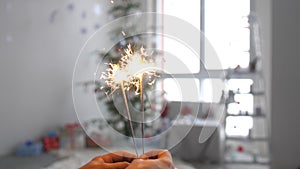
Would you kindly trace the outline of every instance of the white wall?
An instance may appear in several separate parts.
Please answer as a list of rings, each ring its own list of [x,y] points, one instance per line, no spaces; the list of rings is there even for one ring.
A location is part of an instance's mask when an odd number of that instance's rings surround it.
[[[108,1],[84,1],[52,0],[48,1],[42,0],[32,0],[22,1],[12,0],[10,1],[0,1],[0,77],[1,81],[0,86],[0,155],[13,151],[17,144],[24,142],[27,139],[38,139],[41,135],[50,130],[53,130],[67,122],[73,122],[77,120],[74,112],[71,93],[71,82],[74,63],[81,47],[92,32],[95,21],[100,21],[101,25],[107,21],[106,10],[111,3]],[[93,6],[96,2],[101,3],[102,16],[96,17],[93,13]],[[53,9],[58,11],[53,23],[48,22]],[[85,35],[80,34],[80,28],[86,25],[90,31]],[[71,2],[75,2],[74,11],[67,11],[67,5]],[[81,14],[83,10],[87,10],[87,18],[83,21]],[[96,61],[91,58],[91,62]]]
[[[272,113],[271,108],[271,74],[272,76],[271,67],[272,67],[271,60],[271,54],[272,50],[271,46],[272,42],[271,35],[272,35],[271,31],[272,31],[271,27],[272,19],[271,11],[272,7],[271,4],[271,0],[255,0],[250,2],[254,3],[252,5],[252,9],[253,13],[256,17],[258,23],[260,27],[260,37],[262,53],[261,62],[262,60],[262,76],[263,82],[261,83],[265,92],[265,96],[262,100],[262,97],[256,97],[258,102],[262,102],[263,101],[262,105],[262,109],[267,115],[267,120],[257,119],[255,122],[257,127],[253,134],[258,136],[264,136],[266,131],[269,136],[271,128],[270,121],[270,117]],[[259,144],[259,143],[255,145],[259,147],[263,153],[269,154],[270,144]],[[267,149],[267,152],[263,151]]]
[[[74,65],[79,52],[89,37],[95,30],[95,24],[102,26],[111,21],[112,17],[108,16],[107,13],[115,3],[111,3],[109,0],[105,1],[93,0],[86,1],[80,0],[29,0],[25,1],[11,0],[0,1],[0,108],[0,155],[12,152],[18,144],[22,143],[28,139],[38,140],[44,134],[50,130],[54,130],[68,122],[75,122],[77,119],[73,106],[72,97],[72,77]],[[94,107],[89,106],[95,101],[91,93],[86,93],[82,86],[76,86],[82,90],[80,97],[86,98],[84,103],[82,104],[85,112],[94,112],[98,110]],[[88,55],[79,70],[89,69],[95,65],[97,60],[97,55]],[[110,41],[111,35],[103,36],[99,40],[99,48],[92,49],[100,50],[101,44],[105,44]],[[141,12],[152,10],[147,8],[147,4],[153,4],[152,0],[147,3],[141,3]],[[96,3],[100,6],[99,16],[94,11]],[[73,10],[68,10],[68,6],[71,2],[75,5]],[[81,34],[81,28],[87,28],[87,34]],[[53,22],[50,21],[51,14],[54,14]],[[82,17],[84,11],[87,17]],[[119,1],[121,4],[126,2]]]
[[[299,126],[300,122],[299,103],[299,96],[300,76],[298,75],[300,58],[298,52],[299,54],[300,24],[297,18],[300,14],[300,1],[296,0],[289,0],[285,1],[281,0],[256,0],[256,9],[258,17],[259,17],[262,30],[262,35],[264,54],[264,74],[266,79],[268,100],[271,110],[271,145],[272,169],[297,169],[300,165],[299,155],[300,153],[300,137]]]
[[[272,29],[273,29],[272,36],[272,75],[272,134],[272,146],[273,164],[272,168],[277,169],[295,169],[300,167],[300,162],[299,158],[300,152],[300,134],[299,130],[300,126],[299,95],[300,80],[299,71],[300,56],[299,55],[300,24],[299,20],[300,12],[300,0],[273,0],[272,13],[273,18]]]

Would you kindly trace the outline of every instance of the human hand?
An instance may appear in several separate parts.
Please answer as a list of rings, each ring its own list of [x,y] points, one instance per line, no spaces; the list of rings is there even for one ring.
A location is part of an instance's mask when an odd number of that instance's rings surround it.
[[[134,159],[138,158],[137,157],[136,155],[123,151],[116,151],[118,152],[111,153],[101,156],[96,157],[88,163],[80,168],[78,169],[101,169],[126,169]]]
[[[175,168],[173,164],[172,157],[169,151],[165,150],[154,150],[141,155],[142,156],[138,159],[134,159],[131,163],[126,169],[175,169]]]

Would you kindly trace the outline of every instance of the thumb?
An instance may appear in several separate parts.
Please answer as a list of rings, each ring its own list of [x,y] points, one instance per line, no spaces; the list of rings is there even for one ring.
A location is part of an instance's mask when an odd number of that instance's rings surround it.
[[[125,169],[131,164],[127,162],[118,162],[116,163],[105,163],[105,168],[103,169]]]
[[[146,160],[149,159],[149,156],[145,155],[147,154],[142,154],[140,157],[140,159]]]

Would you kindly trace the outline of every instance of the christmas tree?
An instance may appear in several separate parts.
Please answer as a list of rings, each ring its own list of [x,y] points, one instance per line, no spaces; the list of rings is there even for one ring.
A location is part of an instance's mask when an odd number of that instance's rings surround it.
[[[143,45],[145,48],[145,38],[141,35],[130,35],[130,32],[124,32],[122,26],[119,27],[115,27],[110,33],[109,37],[110,36],[112,40],[116,39],[117,37],[122,36],[122,40],[113,46],[110,51],[106,52],[98,52],[101,61],[105,63],[117,63],[124,54],[125,50],[130,44],[134,50],[139,50]],[[104,92],[110,90],[107,86],[103,88],[105,81],[100,81],[92,82],[85,82],[84,84],[85,86],[94,85],[95,87],[94,91],[96,94],[98,100],[101,101],[105,100],[106,107],[109,115],[105,117],[108,124],[113,128],[119,132],[127,136],[131,136],[130,131],[130,127],[128,121],[119,111],[116,107],[113,99],[108,99]],[[123,1],[112,1],[113,5],[108,14],[114,19],[133,14],[140,10],[140,2],[128,0]],[[140,113],[133,110],[139,110],[139,106],[140,102],[139,97],[134,96],[135,90],[128,90],[128,101],[131,106],[131,113]],[[150,104],[147,102],[145,100],[147,100],[147,95],[144,100],[144,102],[144,107],[145,111],[150,109]],[[141,124],[133,121],[133,128],[137,131]],[[136,30],[137,25],[132,24],[128,29],[131,30]],[[134,135],[139,136],[139,131]],[[118,95],[118,92],[114,93]],[[147,88],[144,89],[147,90]]]

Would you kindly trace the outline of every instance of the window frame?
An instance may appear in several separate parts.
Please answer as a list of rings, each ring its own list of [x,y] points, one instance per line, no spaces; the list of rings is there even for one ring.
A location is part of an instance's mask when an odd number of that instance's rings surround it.
[[[199,72],[195,73],[183,73],[177,74],[177,73],[169,75],[170,74],[162,74],[161,77],[162,79],[173,78],[195,78],[199,80],[199,88],[200,92],[201,92],[204,80],[209,79],[226,79],[228,74],[231,74],[230,78],[237,79],[253,79],[252,75],[246,72],[242,72],[245,70],[242,70],[241,74],[232,74],[233,70],[234,69],[206,69],[205,66],[205,42],[201,37],[200,42],[200,67]],[[200,0],[200,31],[204,33],[205,33],[205,1],[207,0]],[[156,4],[157,11],[162,13],[163,15],[164,13],[164,0],[162,0]],[[249,51],[250,61],[254,58],[253,51],[253,46],[251,46],[252,43],[250,38],[250,42]],[[252,11],[254,6],[253,1],[250,1],[250,11]],[[250,37],[251,37],[252,32],[250,30]],[[162,17],[162,25],[164,20]],[[161,41],[162,45],[165,42]],[[215,103],[217,102],[213,102],[211,103]],[[204,101],[199,101],[202,102]]]

